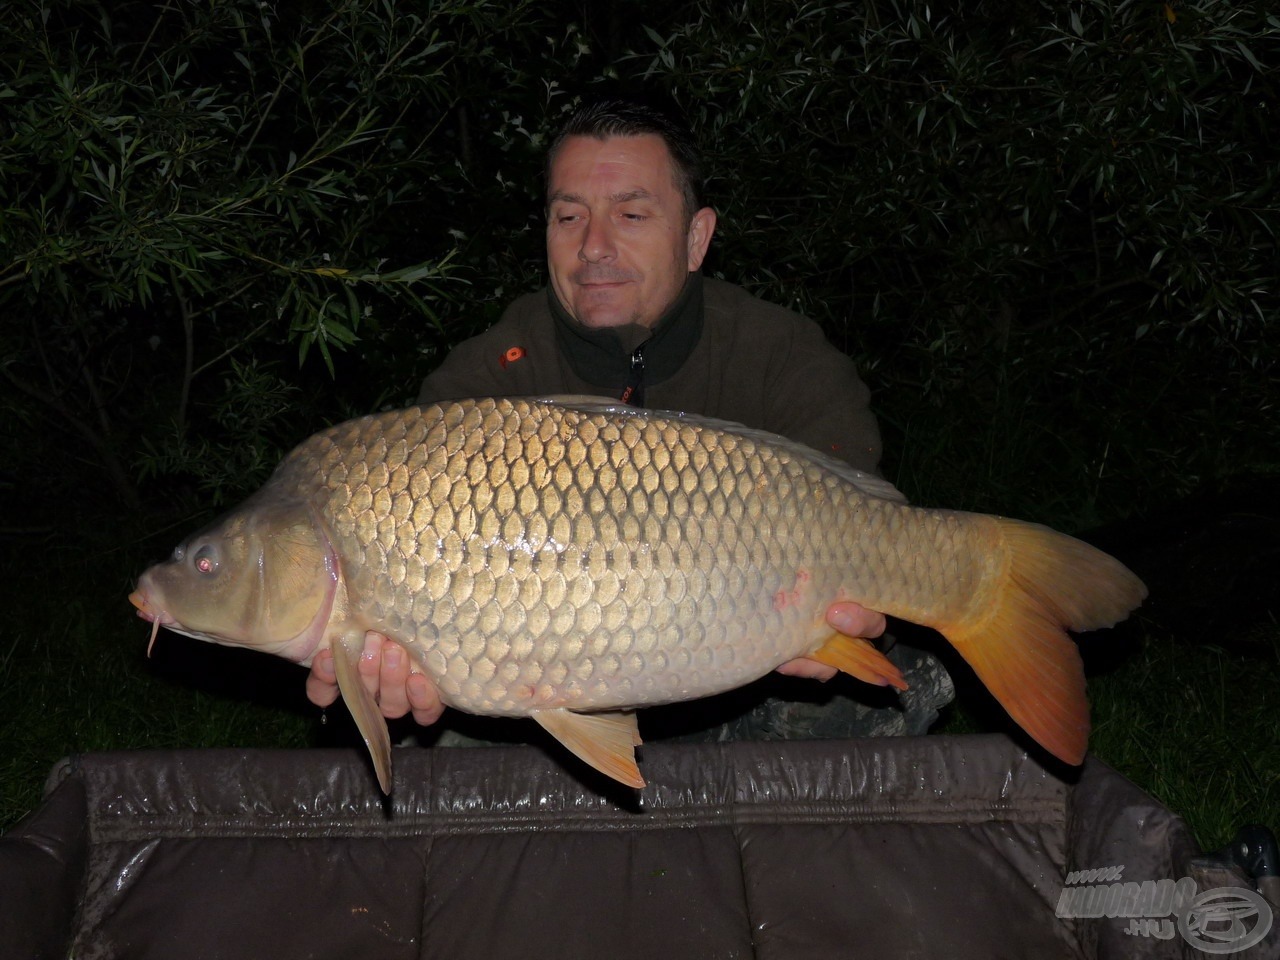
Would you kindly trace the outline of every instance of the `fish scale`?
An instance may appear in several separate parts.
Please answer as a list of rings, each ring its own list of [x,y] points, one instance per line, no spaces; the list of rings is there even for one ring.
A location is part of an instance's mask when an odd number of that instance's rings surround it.
[[[589,418],[571,411],[490,401],[470,409],[440,408],[445,430],[428,428],[419,440],[377,420],[316,438],[291,456],[300,477],[313,471],[317,497],[345,566],[360,568],[348,590],[350,596],[372,598],[365,616],[403,638],[421,666],[434,676],[447,703],[475,713],[517,715],[548,705],[595,709],[628,704],[636,677],[656,669],[645,653],[677,644],[706,654],[658,667],[648,688],[694,696],[724,688],[724,670],[733,686],[749,678],[732,674],[756,646],[766,658],[801,652],[777,646],[789,620],[816,620],[817,600],[788,612],[751,610],[749,599],[778,588],[802,555],[796,539],[757,535],[748,548],[733,517],[745,515],[740,472],[777,488],[772,513],[757,498],[757,516],[771,521],[785,512],[804,471],[781,460],[771,472],[754,443],[744,441],[725,450],[715,437],[688,425],[618,424],[602,413]],[[405,484],[389,501],[388,449],[399,444],[414,451],[406,462],[422,461],[419,497]],[[460,516],[474,532],[471,553],[482,568],[502,570],[493,582],[470,574],[457,531]],[[588,669],[572,670],[570,661],[607,623],[614,625]],[[692,578],[719,550],[729,559],[731,576],[710,582]],[[367,469],[325,474],[331,446],[365,462]],[[747,613],[732,644],[719,613],[718,598]],[[662,484],[656,461],[687,466],[681,482]],[[637,622],[651,626],[645,650],[634,655]],[[415,561],[428,571],[423,585],[402,575]],[[531,641],[512,653],[510,637],[523,631]],[[569,543],[550,539],[548,530],[558,527],[572,538]],[[564,560],[570,564],[527,564],[523,557]],[[559,662],[558,682],[543,684],[548,668]],[[631,597],[622,595],[619,570],[633,586]],[[640,517],[657,519],[636,539]],[[481,483],[457,484],[455,477],[483,476]],[[515,690],[503,684],[514,672],[520,680]],[[502,670],[514,655],[522,670]],[[734,650],[729,657],[716,657],[715,648]],[[729,470],[729,451],[736,455],[737,470]],[[537,421],[529,413],[540,410],[550,414]],[[476,667],[490,682],[475,682]],[[378,523],[371,536],[368,515]]]
[[[384,789],[391,783],[385,726],[352,666],[368,629],[401,643],[451,707],[494,716],[533,716],[579,756],[626,783],[642,783],[632,753],[639,736],[625,710],[731,690],[796,657],[810,656],[871,682],[905,686],[898,671],[868,643],[833,634],[823,615],[840,598],[937,628],[954,643],[1017,721],[1056,754],[1075,763],[1083,756],[1088,724],[1079,656],[1062,629],[1088,629],[1116,622],[1141,600],[1145,588],[1113,558],[1047,528],[983,515],[910,507],[888,484],[781,437],[702,418],[635,410],[588,398],[550,400],[480,398],[372,415],[319,432],[288,455],[266,486],[222,523],[189,539],[170,561],[144,573],[132,598],[143,617],[205,639],[256,646],[307,664],[324,647],[333,647],[340,686],[371,748]]]
[[[471,407],[440,407],[425,430],[374,418],[319,435],[293,453],[281,470],[311,488],[350,578],[348,596],[367,599],[364,616],[401,639],[453,707],[490,715],[522,715],[546,705],[591,709],[630,705],[637,677],[652,674],[645,686],[660,698],[702,695],[742,683],[761,671],[751,661],[797,654],[797,642],[778,644],[791,622],[810,620],[808,643],[821,636],[819,600],[784,612],[751,608],[776,591],[801,559],[802,543],[771,532],[789,511],[789,500],[814,482],[796,462],[777,460],[771,470],[757,444],[747,439],[732,443],[688,424],[662,423],[508,401],[483,401]],[[744,493],[770,532],[744,541],[737,518],[747,515]],[[705,571],[717,554],[728,560],[730,576],[706,580]],[[652,652],[679,645],[696,655],[654,663]],[[391,491],[394,469],[402,460],[415,478]],[[739,609],[736,629],[727,626],[717,601]],[[772,490],[770,511],[754,494],[761,481]],[[581,650],[590,650],[591,664],[573,669]],[[494,573],[477,579],[469,564]],[[422,565],[423,581],[404,575]],[[530,641],[512,649],[513,634]],[[684,473],[663,474],[663,462]]]

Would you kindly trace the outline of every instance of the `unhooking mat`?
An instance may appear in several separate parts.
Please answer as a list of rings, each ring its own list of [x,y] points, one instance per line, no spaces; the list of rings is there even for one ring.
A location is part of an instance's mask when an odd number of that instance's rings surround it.
[[[1193,844],[1183,821],[1092,757],[1067,783],[1002,736],[934,736],[838,741],[650,745],[641,754],[648,787],[632,792],[535,747],[396,749],[393,795],[383,798],[363,757],[354,750],[118,752],[74,756],[55,767],[43,805],[0,840],[0,955],[145,960],[225,958],[416,960],[731,958],[1120,958],[1209,956],[1179,929],[1171,896],[1186,898]],[[1251,960],[1277,954],[1275,930],[1267,941],[1233,955]]]

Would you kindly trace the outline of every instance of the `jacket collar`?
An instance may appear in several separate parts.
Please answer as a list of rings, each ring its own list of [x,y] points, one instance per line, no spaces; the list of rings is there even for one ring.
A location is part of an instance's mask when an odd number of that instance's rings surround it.
[[[596,386],[621,389],[631,374],[631,356],[638,347],[644,346],[645,381],[650,384],[660,383],[676,373],[688,358],[701,336],[704,314],[702,273],[691,272],[680,294],[652,330],[637,324],[611,328],[590,329],[568,315],[549,284],[547,296],[554,327],[557,346],[579,379]]]

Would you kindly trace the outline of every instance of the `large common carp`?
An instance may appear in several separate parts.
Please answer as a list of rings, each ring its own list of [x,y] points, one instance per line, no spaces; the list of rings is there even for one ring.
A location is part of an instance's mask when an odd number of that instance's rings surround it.
[[[387,726],[355,670],[366,630],[379,631],[404,646],[450,706],[480,715],[531,716],[581,759],[626,784],[643,785],[635,760],[635,707],[697,698],[738,687],[799,656],[819,660],[872,683],[905,686],[897,669],[868,642],[833,634],[823,614],[839,598],[937,629],[957,648],[1012,717],[1046,749],[1069,764],[1082,762],[1089,721],[1081,660],[1065,629],[1088,630],[1117,623],[1146,596],[1142,583],[1119,562],[1082,542],[1040,526],[991,516],[909,506],[891,485],[782,437],[703,418],[645,411],[587,398],[464,400],[368,416],[321,431],[290,452],[261,491],[143,574],[130,598],[146,620],[196,638],[260,649],[306,665],[323,648],[332,647],[340,689],[369,747],[381,787],[391,789]]]

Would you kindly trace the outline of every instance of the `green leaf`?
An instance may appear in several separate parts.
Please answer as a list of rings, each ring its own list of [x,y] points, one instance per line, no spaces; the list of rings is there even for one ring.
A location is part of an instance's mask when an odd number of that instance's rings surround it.
[[[1265,67],[1258,61],[1248,47],[1241,41],[1236,40],[1236,45],[1240,52],[1255,70],[1259,72],[1263,72]]]

